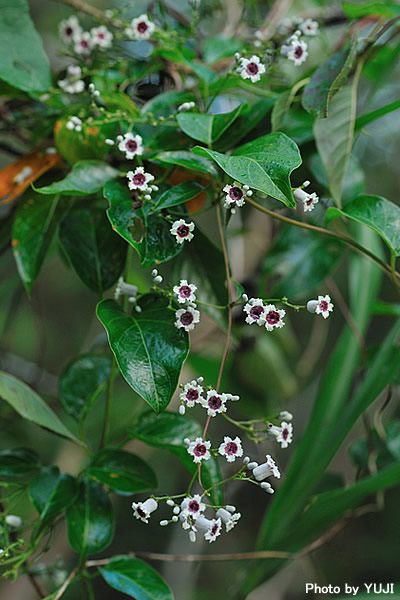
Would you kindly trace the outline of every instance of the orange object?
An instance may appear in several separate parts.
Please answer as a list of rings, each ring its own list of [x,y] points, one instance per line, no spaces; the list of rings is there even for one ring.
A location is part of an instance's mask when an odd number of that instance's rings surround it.
[[[207,185],[209,183],[207,179],[201,178],[196,171],[183,170],[177,167],[172,173],[167,181],[173,185],[177,185],[186,181],[191,180],[195,180],[203,185]],[[196,196],[190,200],[185,203],[187,209],[189,213],[195,213],[199,211],[203,206],[206,200],[207,196],[206,192],[202,191]]]

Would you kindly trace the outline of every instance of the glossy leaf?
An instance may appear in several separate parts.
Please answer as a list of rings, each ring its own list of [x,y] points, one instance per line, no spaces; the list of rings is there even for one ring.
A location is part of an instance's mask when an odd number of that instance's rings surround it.
[[[37,192],[43,194],[60,194],[77,196],[80,195],[94,194],[103,188],[105,183],[110,180],[115,178],[119,173],[118,171],[106,163],[98,160],[83,160],[78,162],[73,166],[72,170],[65,178],[50,185],[35,189]]]
[[[70,120],[70,116],[65,116],[57,121],[54,128],[54,139],[56,147],[58,151],[66,161],[73,165],[79,161],[96,160],[94,159],[102,160],[110,150],[110,146],[105,143],[106,138],[115,139],[119,131],[117,122],[92,124],[82,121],[81,131],[72,130],[68,129],[67,125]],[[108,110],[111,110],[112,103],[108,104],[106,97],[102,95],[102,100],[107,103]],[[129,100],[125,94],[123,95]]]
[[[357,54],[357,43],[355,38],[352,43],[339,51],[318,67],[308,84],[304,88],[302,100],[302,106],[310,113],[318,117],[324,117],[328,116],[329,104],[332,98],[344,84],[354,64]]]
[[[194,155],[188,151],[169,151],[167,152],[162,152],[156,155],[152,160],[153,162],[184,167],[188,169],[211,175],[218,178],[219,176],[219,172],[212,161],[206,158]]]
[[[59,195],[44,197],[31,191],[24,196],[19,203],[14,218],[12,230],[12,248],[18,271],[26,290],[30,294],[58,224],[66,213],[69,205]]]
[[[13,448],[11,449],[7,449],[0,451],[0,476],[21,476],[40,468],[40,458],[33,449],[27,448]]]
[[[199,194],[204,188],[199,182],[192,180],[194,181],[186,181],[175,186],[165,191],[159,198],[153,210],[154,211],[180,205],[190,200]]]
[[[79,484],[78,496],[73,505],[68,508],[67,515],[68,540],[73,550],[82,555],[97,553],[103,550],[111,543],[114,532],[114,516],[111,501],[101,485],[94,481],[85,479]]]
[[[222,152],[229,151],[249,134],[258,136],[260,127],[262,127],[263,120],[271,109],[274,104],[275,98],[268,97],[260,100],[251,105],[245,104],[240,114],[235,121],[234,126],[228,129],[215,145],[215,149]]]
[[[111,372],[111,357],[97,354],[86,354],[80,356],[72,361],[61,374],[59,382],[59,398],[67,414],[78,420],[84,418],[88,411],[104,389],[106,383]]]
[[[271,131],[275,132],[279,130],[290,107],[291,92],[290,90],[286,90],[282,92],[274,104],[271,115]]]
[[[168,309],[168,299],[150,293],[139,300],[142,311],[133,315],[127,315],[114,300],[102,300],[97,307],[97,316],[106,329],[110,346],[114,354],[120,370],[129,385],[158,413],[167,407],[177,386],[180,372],[189,350],[188,334],[175,327],[175,311]]]
[[[0,63],[0,77],[12,86],[25,91],[47,91],[51,84],[51,74],[48,60],[43,48],[41,39],[34,26],[29,14],[29,6],[27,0],[0,0],[0,33],[2,48],[2,59]]]
[[[114,230],[132,246],[138,252],[143,267],[149,266],[170,260],[182,251],[182,245],[177,243],[175,237],[170,234],[171,224],[160,214],[149,215],[151,208],[147,203],[144,208],[133,211],[131,194],[127,188],[114,181],[107,183],[104,189],[104,195],[110,204],[107,215]],[[164,193],[160,188],[160,194]]]
[[[388,18],[393,18],[400,15],[400,7],[397,3],[384,1],[378,2],[368,2],[360,4],[356,4],[348,2],[342,2],[342,8],[347,17],[351,19],[356,19],[371,15],[377,15]]]
[[[117,491],[130,493],[133,494],[153,489],[157,487],[157,478],[152,468],[138,456],[127,451],[118,449],[105,449],[98,452],[93,458],[87,471],[89,476]]]
[[[91,207],[79,205],[74,206],[60,225],[59,238],[62,248],[70,263],[82,281],[91,289],[101,294],[115,284],[121,274],[125,264],[126,245],[113,230],[103,209],[95,206]]]
[[[38,533],[44,525],[49,523],[62,512],[68,508],[75,500],[77,492],[75,479],[71,476],[66,474],[60,474],[57,466],[43,468],[41,471],[32,481],[29,487],[29,495],[32,503],[39,514],[39,516],[35,524],[34,535]]]
[[[57,434],[79,443],[81,443],[64,425],[53,411],[43,400],[38,394],[27,385],[10,374],[0,371],[0,397],[8,403],[20,416]]]
[[[103,567],[97,567],[100,573],[109,586],[126,595],[137,600],[174,600],[174,597],[168,585],[155,570],[146,563],[138,559],[125,556],[115,556]]]
[[[202,436],[202,428],[200,424],[185,416],[167,411],[157,416],[149,411],[142,414],[134,428],[131,429],[129,433],[133,439],[138,439],[149,445],[165,449],[177,456],[188,471],[194,474],[197,470],[197,466],[193,461],[192,456],[188,454],[186,447],[183,440],[187,438],[192,440]],[[212,457],[208,460],[203,462],[201,468],[201,475],[203,483],[206,488],[210,488],[221,480],[218,463],[216,459]],[[213,501],[217,504],[222,504],[223,494],[222,487],[220,486],[214,489],[211,494]]]
[[[187,112],[178,114],[177,120],[183,132],[193,139],[203,142],[210,145],[219,139],[225,131],[229,128],[239,115],[245,105],[241,104],[237,108],[230,112],[225,114],[207,114]]]
[[[240,39],[222,36],[221,34],[217,36],[211,37],[205,40],[203,51],[204,60],[210,64],[214,64],[224,58],[231,58],[234,54],[242,49],[243,43]]]
[[[298,147],[290,138],[280,132],[276,132],[259,138],[236,149],[232,155],[226,155],[205,148],[195,147],[193,151],[202,155],[208,155],[215,160],[220,167],[231,177],[236,180],[281,201],[288,206],[295,207],[295,202],[293,198],[289,177],[292,171],[301,165],[301,159]]]
[[[366,195],[361,195],[348,203],[341,209],[332,206],[327,210],[326,217],[326,224],[341,216],[352,219],[369,227],[378,233],[396,256],[400,256],[400,208],[392,202],[380,196]]]
[[[271,296],[278,297],[301,298],[315,290],[330,274],[341,256],[343,251],[343,245],[337,240],[316,233],[291,226],[287,226],[281,229],[277,240],[269,250],[264,260],[263,273],[267,275],[277,276],[279,280],[272,288]]]

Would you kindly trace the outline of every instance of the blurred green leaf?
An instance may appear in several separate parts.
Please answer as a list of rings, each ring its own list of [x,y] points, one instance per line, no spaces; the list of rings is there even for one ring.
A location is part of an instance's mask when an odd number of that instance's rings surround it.
[[[183,440],[186,438],[193,440],[198,437],[202,437],[203,429],[198,423],[185,416],[179,414],[166,411],[157,416],[153,413],[149,411],[141,414],[135,427],[129,430],[130,436],[134,439],[138,439],[149,445],[165,449],[177,456],[188,471],[193,474],[197,471],[197,466],[193,461],[192,456],[189,455]],[[221,479],[218,463],[216,459],[212,457],[208,460],[201,463],[201,475],[204,487],[208,488],[218,483]],[[211,493],[212,500],[217,504],[223,504],[223,494],[222,485],[214,489]]]
[[[80,444],[81,443],[64,425],[53,411],[43,400],[38,394],[27,385],[10,374],[0,371],[0,397],[10,405],[20,416],[57,434],[67,438]]]
[[[171,90],[157,95],[150,99],[142,108],[142,114],[146,115],[150,112],[155,115],[159,116],[160,115],[166,116],[174,112],[177,106],[188,101],[194,101],[195,99],[194,95],[190,92]]]
[[[365,184],[365,174],[360,164],[360,162],[353,153],[350,157],[349,164],[344,177],[342,192],[344,203],[348,202],[358,195],[364,193],[366,185]],[[309,161],[309,166],[315,179],[322,185],[328,189],[328,183],[326,173],[320,157],[316,152],[311,157]]]
[[[193,155],[190,151],[169,151],[167,152],[162,152],[156,155],[152,160],[153,162],[158,163],[179,166],[192,170],[211,175],[218,178],[219,176],[219,172],[212,161],[206,158]]]
[[[211,156],[224,171],[231,177],[241,183],[249,186],[283,202],[286,206],[295,207],[295,202],[293,198],[289,177],[292,171],[301,165],[301,159],[298,147],[290,138],[279,132],[263,136],[236,149],[233,154],[228,156],[212,150],[196,146],[193,151],[198,154]]]
[[[400,15],[400,6],[393,2],[389,2],[385,0],[374,2],[368,2],[360,4],[356,4],[348,2],[342,2],[342,8],[347,17],[351,19],[356,19],[371,15],[377,15],[385,17],[389,19]]]
[[[149,465],[138,456],[129,452],[118,449],[105,449],[98,452],[92,459],[87,472],[89,476],[117,491],[130,493],[133,494],[153,489],[157,487],[157,479],[155,474]]]
[[[99,552],[103,550],[111,543],[114,533],[114,517],[112,505],[108,496],[100,484],[91,480],[85,479],[79,484],[78,496],[74,503],[67,509],[67,516],[68,540],[73,550],[83,556]]]
[[[389,451],[395,459],[400,460],[400,421],[396,420],[388,424],[386,434],[387,434],[386,441],[386,445]]]
[[[230,127],[219,140],[215,143],[215,149],[222,152],[229,151],[246,136],[250,134],[258,136],[260,127],[264,118],[274,105],[275,97],[270,98],[264,98],[250,105],[245,103],[241,112],[235,121],[234,127]]]
[[[102,189],[105,183],[114,178],[120,173],[118,171],[104,162],[95,160],[83,160],[76,163],[69,174],[63,179],[48,186],[36,189],[37,192],[43,194],[61,194],[77,196],[80,195],[94,194]]]
[[[198,181],[185,181],[165,191],[158,199],[154,207],[153,211],[164,209],[182,204],[198,195],[205,188]]]
[[[130,386],[158,413],[167,407],[177,387],[180,372],[189,350],[189,343],[187,333],[175,327],[175,316],[174,311],[168,308],[168,299],[152,294],[148,294],[140,299],[139,304],[142,311],[133,315],[127,315],[114,300],[107,299],[100,302],[97,307],[97,316],[106,329],[110,346],[115,356],[121,373]]]
[[[0,476],[19,476],[24,475],[32,471],[40,468],[40,458],[33,449],[27,448],[14,448],[10,449],[7,449],[0,451]]]
[[[59,379],[59,398],[66,412],[76,420],[83,419],[103,390],[111,372],[111,368],[112,360],[110,356],[105,356],[97,354],[84,354],[74,359],[64,370]]]
[[[396,100],[377,109],[373,111],[363,115],[357,118],[355,122],[355,130],[361,129],[370,123],[396,110],[400,109],[400,100]]]
[[[27,0],[13,0],[11,4],[8,0],[0,0],[0,27],[1,45],[0,78],[16,88],[26,91],[47,91],[51,84],[51,74],[48,59],[43,49],[42,41],[34,26],[29,14],[29,6]]]
[[[286,90],[282,92],[274,103],[271,115],[271,131],[276,132],[279,130],[284,118],[290,107],[291,90]]]
[[[208,38],[204,41],[203,55],[205,61],[210,64],[214,64],[224,58],[230,58],[237,52],[243,48],[243,43],[240,39],[236,38],[225,37],[221,35]]]
[[[72,130],[68,129],[67,125],[71,116],[65,116],[56,122],[54,130],[54,138],[56,147],[58,151],[64,159],[73,165],[80,161],[85,161],[91,159],[103,159],[106,154],[110,151],[110,146],[105,143],[106,138],[115,139],[120,130],[116,122],[105,122],[94,125],[86,122],[82,122],[81,131]]]
[[[98,567],[99,572],[107,583],[113,588],[137,600],[175,600],[172,592],[167,584],[154,569],[141,560],[124,556],[115,556],[103,567]]]
[[[240,104],[239,106],[229,113],[219,114],[207,114],[187,112],[181,113],[177,115],[177,120],[182,130],[190,137],[194,139],[205,143],[209,145],[218,140],[222,135],[233,123],[242,111],[244,104]]]
[[[355,37],[351,44],[340,50],[319,66],[306,86],[303,91],[302,104],[305,110],[317,117],[325,117],[328,115],[329,105],[332,98],[344,84],[354,64],[357,54],[357,41]]]
[[[28,293],[31,294],[33,286],[52,240],[56,228],[68,209],[68,205],[66,199],[61,199],[59,195],[46,197],[41,196],[30,191],[19,202],[15,215],[12,230],[12,248],[18,271]]]
[[[361,195],[346,204],[342,210],[335,207],[328,208],[326,215],[326,224],[341,216],[347,217],[365,225],[377,232],[396,256],[400,256],[400,208],[392,202],[380,196],[366,195]]]

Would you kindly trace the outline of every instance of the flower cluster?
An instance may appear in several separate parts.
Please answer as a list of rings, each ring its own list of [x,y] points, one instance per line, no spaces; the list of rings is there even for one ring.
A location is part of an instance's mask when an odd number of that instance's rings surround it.
[[[175,326],[178,328],[182,328],[186,331],[191,331],[196,324],[200,322],[200,312],[197,310],[195,301],[196,297],[195,293],[197,289],[196,285],[190,283],[186,280],[181,280],[179,284],[173,287],[173,292],[176,299],[180,304],[186,304],[186,306],[177,310],[175,314],[176,318]]]
[[[85,88],[85,82],[81,79],[82,73],[81,68],[76,65],[70,65],[67,69],[67,74],[66,78],[58,81],[59,87],[64,91],[70,94],[81,93]]]
[[[71,131],[74,130],[78,132],[82,131],[82,120],[75,116],[71,116],[67,122],[66,124],[66,128]]]
[[[235,213],[236,207],[242,207],[245,203],[245,198],[252,196],[253,192],[250,189],[248,185],[242,185],[237,182],[232,183],[234,184],[228,184],[224,186],[223,190],[226,194],[224,202],[224,208],[230,209],[232,213]]]
[[[239,396],[226,393],[220,393],[210,387],[206,392],[201,384],[203,382],[203,378],[201,377],[196,380],[193,380],[181,386],[182,390],[180,394],[181,406],[191,408],[198,404],[207,410],[207,414],[211,417],[214,417],[220,413],[226,412],[227,408],[226,405],[227,401],[235,401],[239,400]],[[185,410],[180,410],[181,414],[184,414]]]
[[[260,326],[264,325],[267,331],[271,331],[276,328],[282,328],[286,323],[283,321],[286,311],[282,309],[277,309],[274,304],[264,304],[263,300],[259,298],[251,298],[245,305],[243,309],[247,316],[245,320],[250,325],[254,323],[258,324]]]
[[[72,16],[61,22],[59,26],[59,30],[60,36],[65,43],[72,46],[76,54],[83,56],[89,56],[93,50],[97,48],[102,49],[106,49],[111,47],[113,39],[113,34],[103,25],[93,28],[89,31],[83,31],[83,30],[76,16]]]
[[[308,45],[304,40],[300,39],[302,35],[307,36],[315,36],[318,32],[318,23],[311,19],[294,18],[282,25],[280,30],[282,34],[287,34],[290,30],[294,33],[287,38],[285,42],[281,47],[281,55],[292,61],[297,67],[304,63],[308,55]],[[296,28],[294,32],[292,28]]]

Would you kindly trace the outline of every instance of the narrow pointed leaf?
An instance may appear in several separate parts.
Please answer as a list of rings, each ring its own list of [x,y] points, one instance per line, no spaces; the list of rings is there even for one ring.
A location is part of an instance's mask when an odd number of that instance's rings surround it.
[[[157,479],[155,474],[149,465],[138,456],[124,450],[116,449],[105,449],[98,452],[93,458],[87,471],[89,476],[117,491],[130,493],[133,494],[153,489],[157,487]]]
[[[57,194],[72,195],[76,196],[81,195],[94,194],[103,188],[105,183],[110,180],[115,178],[119,173],[118,171],[103,161],[95,160],[83,160],[76,163],[73,167],[72,171],[63,179],[48,186],[36,189],[37,192],[43,194]]]
[[[0,451],[0,475],[5,476],[19,476],[24,475],[34,470],[40,469],[40,458],[33,449],[27,448],[13,448]]]
[[[155,570],[146,563],[138,559],[125,556],[115,556],[103,567],[97,567],[100,573],[109,586],[126,595],[137,600],[174,600],[174,597],[168,585]]]
[[[39,516],[35,524],[35,535],[42,529],[43,525],[49,523],[63,511],[69,507],[74,502],[77,492],[76,481],[72,476],[65,474],[60,474],[58,467],[45,467],[32,481],[29,487],[29,495],[32,503],[38,512]]]

